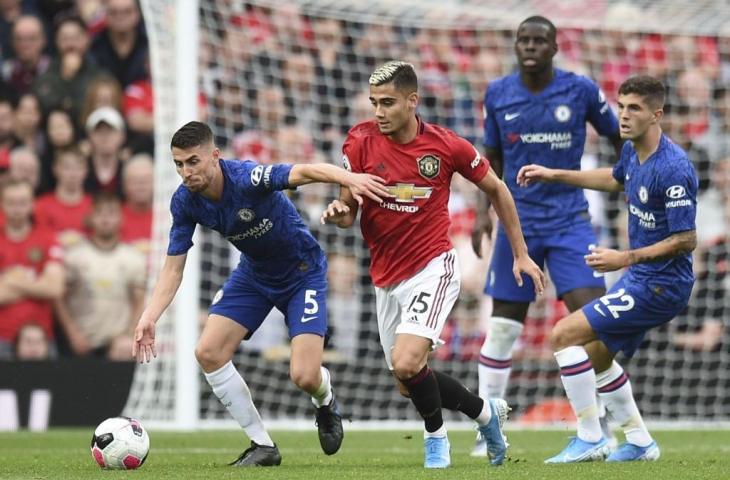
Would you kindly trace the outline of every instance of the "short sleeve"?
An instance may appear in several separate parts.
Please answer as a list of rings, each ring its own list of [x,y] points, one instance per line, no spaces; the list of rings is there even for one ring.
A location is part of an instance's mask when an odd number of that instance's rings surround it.
[[[584,78],[584,84],[587,106],[587,119],[600,135],[605,136],[609,136],[618,134],[619,128],[618,121],[613,111],[608,103],[605,95],[595,83],[591,79]]]
[[[501,139],[500,132],[495,113],[493,102],[493,89],[486,89],[483,107],[484,123],[484,142],[485,146],[497,150],[501,150]]]
[[[249,183],[254,190],[262,192],[268,192],[288,189],[290,172],[293,166],[292,164],[284,164],[262,165],[252,161],[245,161],[245,166],[243,175],[248,178],[241,179],[244,182]]]
[[[192,237],[197,223],[191,218],[180,195],[176,194],[172,197],[170,209],[172,217],[172,226],[170,230],[167,255],[174,256],[186,253],[193,245]]]
[[[661,186],[664,193],[664,200],[668,229],[671,234],[695,229],[696,213],[697,204],[696,200],[698,184],[697,177],[691,165],[687,159],[684,168],[673,168],[665,170],[665,174],[662,179]]]
[[[613,168],[612,174],[615,180],[622,185],[625,183],[626,166],[630,157],[630,146],[629,142],[626,142],[623,147],[619,158],[617,162]]]
[[[361,173],[363,172],[359,145],[356,139],[353,135],[349,134],[343,144],[342,151],[343,155],[342,159],[343,167],[350,172]]]
[[[482,180],[489,170],[489,163],[473,145],[463,138],[454,135],[452,145],[452,152],[453,160],[455,165],[454,170],[472,182],[477,183]]]

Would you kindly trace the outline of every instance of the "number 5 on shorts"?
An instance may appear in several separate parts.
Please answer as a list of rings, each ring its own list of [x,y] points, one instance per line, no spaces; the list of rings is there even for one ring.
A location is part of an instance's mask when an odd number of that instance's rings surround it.
[[[421,292],[414,295],[412,300],[407,310],[408,312],[412,312],[418,314],[424,313],[428,310],[429,306],[426,301],[432,294],[425,292]]]

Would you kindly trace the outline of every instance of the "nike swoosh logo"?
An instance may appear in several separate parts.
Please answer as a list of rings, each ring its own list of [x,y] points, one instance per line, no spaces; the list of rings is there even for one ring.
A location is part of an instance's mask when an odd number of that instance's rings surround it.
[[[602,310],[598,304],[594,304],[594,309],[600,314],[605,317],[606,315]]]
[[[520,116],[520,113],[506,113],[504,117],[505,121],[510,121]]]
[[[302,317],[301,318],[301,323],[306,323],[312,320],[318,318],[315,316],[308,317],[304,316]]]

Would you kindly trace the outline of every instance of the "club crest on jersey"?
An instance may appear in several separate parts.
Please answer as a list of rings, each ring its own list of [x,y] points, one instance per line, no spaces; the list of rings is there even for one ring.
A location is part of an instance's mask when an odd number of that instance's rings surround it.
[[[255,214],[253,210],[246,208],[241,208],[237,213],[238,218],[242,221],[244,222],[248,222],[252,221],[255,217]]]
[[[571,112],[570,108],[566,105],[560,105],[554,110],[554,115],[557,121],[562,122],[567,122],[571,116]]]
[[[418,166],[420,175],[429,180],[435,178],[439,174],[440,168],[440,158],[436,156],[431,154],[427,154],[417,159]]]
[[[646,204],[648,200],[648,192],[646,188],[647,187],[641,186],[639,190],[639,199],[642,203]]]

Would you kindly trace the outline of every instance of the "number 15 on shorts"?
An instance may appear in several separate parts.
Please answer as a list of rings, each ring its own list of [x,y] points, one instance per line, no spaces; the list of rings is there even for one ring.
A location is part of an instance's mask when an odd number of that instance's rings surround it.
[[[411,301],[407,309],[407,312],[410,313],[422,314],[428,311],[430,305],[428,301],[432,295],[426,292],[418,292],[413,296]]]

